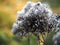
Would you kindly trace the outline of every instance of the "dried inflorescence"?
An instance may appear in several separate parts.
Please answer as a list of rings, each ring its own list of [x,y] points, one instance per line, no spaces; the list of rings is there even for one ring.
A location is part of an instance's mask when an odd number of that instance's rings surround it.
[[[55,29],[57,24],[59,23],[58,18],[56,18],[60,16],[54,16],[54,15],[51,10],[48,6],[48,5],[45,4],[40,2],[36,3],[30,2],[28,2],[25,6],[22,11],[18,11],[18,16],[15,23],[13,25],[12,31],[15,35],[16,34],[21,37],[24,36],[28,35],[26,34],[30,32],[35,35],[37,35],[38,33],[42,33],[47,31],[48,32],[52,31],[52,29]]]

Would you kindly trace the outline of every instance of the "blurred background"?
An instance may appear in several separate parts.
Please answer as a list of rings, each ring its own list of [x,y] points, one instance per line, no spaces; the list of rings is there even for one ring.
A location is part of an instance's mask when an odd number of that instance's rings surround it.
[[[28,1],[36,2],[40,1],[43,2],[47,2],[50,6],[54,13],[60,13],[60,0],[4,0],[0,0],[0,45],[28,45],[28,43],[26,42],[28,42],[26,38],[23,38],[21,42],[21,40],[19,40],[19,38],[11,33],[12,26],[13,24],[16,20],[17,15],[17,11],[23,10],[22,9],[26,3]],[[37,43],[36,44],[37,40],[36,42],[36,36],[35,38],[32,34],[30,37],[31,39],[31,43],[30,41],[31,45],[36,45]],[[48,39],[52,38],[50,37],[46,38]],[[52,36],[51,33],[50,35]],[[53,34],[53,33],[52,32],[52,34]],[[49,41],[50,41],[50,40],[49,39]],[[50,45],[51,45],[51,44],[50,43]]]

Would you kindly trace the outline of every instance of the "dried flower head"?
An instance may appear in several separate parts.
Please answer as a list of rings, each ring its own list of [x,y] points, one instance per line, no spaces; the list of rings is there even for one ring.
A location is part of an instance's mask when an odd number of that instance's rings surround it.
[[[54,16],[54,15],[51,10],[48,6],[48,5],[45,4],[40,2],[35,3],[31,2],[28,2],[22,10],[23,11],[18,11],[18,16],[16,20],[16,23],[13,24],[12,32],[15,34],[19,35],[20,36],[24,36],[29,32],[33,33],[35,35],[39,34],[37,33],[42,33],[47,31],[48,32],[52,31],[52,29],[56,28],[56,26],[59,22],[57,17],[60,17],[58,16]]]

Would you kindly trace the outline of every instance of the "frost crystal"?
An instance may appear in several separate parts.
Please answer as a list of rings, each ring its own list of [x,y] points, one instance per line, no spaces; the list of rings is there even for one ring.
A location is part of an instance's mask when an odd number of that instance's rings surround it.
[[[53,16],[53,14],[50,8],[48,7],[49,6],[43,3],[40,2],[34,3],[33,2],[29,2],[25,5],[25,7],[22,9],[22,11],[18,11],[17,13],[18,13],[18,16],[16,20],[16,23],[15,22],[11,32],[12,31],[15,34],[19,35],[21,37],[21,36],[24,36],[29,32],[33,33],[34,35],[37,35],[39,31],[39,33],[47,32],[46,31],[49,32],[52,31],[53,28],[53,26],[54,28],[56,27],[55,25],[58,24],[59,21],[58,21],[58,18],[57,19],[55,18],[56,16]],[[59,17],[59,16],[58,17]],[[57,20],[57,21],[56,21]],[[55,26],[55,27],[54,27]]]

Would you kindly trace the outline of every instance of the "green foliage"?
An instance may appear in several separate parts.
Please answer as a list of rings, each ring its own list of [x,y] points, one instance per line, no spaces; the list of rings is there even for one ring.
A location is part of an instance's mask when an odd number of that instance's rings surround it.
[[[60,7],[60,0],[41,0],[42,2],[46,2],[50,5],[52,9],[55,9]]]
[[[53,45],[52,37],[53,39],[53,36],[57,33],[53,31],[54,32],[49,33],[46,38],[45,43],[48,45]]]
[[[37,45],[37,39],[34,35],[30,34],[30,45]],[[28,38],[23,38],[22,41],[22,45],[29,45],[28,42]]]
[[[37,37],[35,37],[32,33],[30,36],[30,44],[33,45],[37,45]]]
[[[47,0],[47,1],[51,6],[53,9],[56,8],[60,7],[60,0]]]
[[[8,39],[6,35],[2,34],[1,36],[0,34],[0,45],[7,45],[8,43]]]

